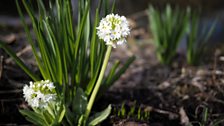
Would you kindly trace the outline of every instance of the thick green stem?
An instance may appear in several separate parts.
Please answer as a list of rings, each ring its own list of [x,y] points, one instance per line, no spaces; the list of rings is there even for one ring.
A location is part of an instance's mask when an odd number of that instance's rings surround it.
[[[94,88],[89,101],[87,107],[85,115],[85,122],[86,122],[88,118],[92,108],[94,102],[99,89],[102,81],[103,79],[104,74],[109,60],[112,48],[112,46],[108,46],[107,49],[103,63],[103,65],[101,69],[99,77]]]

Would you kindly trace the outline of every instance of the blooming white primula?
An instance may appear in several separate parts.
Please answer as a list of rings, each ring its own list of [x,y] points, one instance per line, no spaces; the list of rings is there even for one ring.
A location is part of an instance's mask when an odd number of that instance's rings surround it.
[[[34,82],[34,83],[32,82],[31,81],[29,86],[27,85],[24,86],[23,91],[24,97],[28,104],[29,105],[32,107],[37,108],[45,108],[47,107],[49,103],[51,103],[55,102],[57,97],[54,84],[48,80],[43,81],[42,79],[42,81]]]
[[[100,39],[102,39],[107,43],[105,44],[110,45],[115,48],[116,48],[116,45],[120,45],[126,43],[126,39],[130,32],[129,24],[127,20],[124,16],[120,16],[117,14],[113,14],[113,13],[108,15],[100,21],[99,26],[97,28],[97,33]]]

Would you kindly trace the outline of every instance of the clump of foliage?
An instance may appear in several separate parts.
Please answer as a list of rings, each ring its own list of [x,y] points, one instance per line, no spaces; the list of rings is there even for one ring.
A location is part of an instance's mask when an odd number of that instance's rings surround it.
[[[100,14],[105,16],[113,12],[115,3],[109,10],[109,4],[108,0],[100,1],[94,13],[94,19],[90,20],[93,14],[91,11],[90,0],[80,0],[78,7],[78,15],[74,15],[74,9],[70,0],[50,0],[48,4],[44,4],[43,0],[38,0],[34,1],[30,0],[21,0],[22,3],[31,20],[33,30],[36,40],[32,39],[31,31],[25,21],[24,16],[21,10],[21,6],[17,0],[17,6],[27,37],[41,74],[41,77],[34,73],[28,68],[4,42],[0,41],[0,48],[3,48],[30,77],[35,81],[24,87],[24,95],[25,99],[36,103],[27,102],[31,104],[31,109],[21,110],[20,111],[28,120],[36,125],[46,126],[57,125],[69,125],[73,126],[90,125],[96,125],[103,121],[110,114],[111,108],[110,104],[104,111],[95,114],[89,117],[93,104],[98,93],[103,94],[125,71],[135,58],[131,56],[124,65],[120,67],[120,62],[116,61],[109,71],[105,76],[105,72],[112,49],[112,45],[106,45],[105,42],[97,37],[97,27],[99,22]],[[112,38],[113,44],[122,39],[122,43],[126,42],[126,38],[129,34],[129,29],[126,28],[127,34],[119,36],[120,33],[116,34],[116,38]],[[112,18],[121,18],[122,22],[119,20],[115,21],[119,25],[126,21],[125,17],[112,14]],[[41,102],[49,102],[43,107],[39,107]],[[37,5],[38,14],[35,13],[34,5]],[[110,32],[117,33],[115,32],[114,27],[108,31]],[[113,19],[109,24],[107,27],[114,24]],[[75,24],[75,16],[77,16],[77,21]]]
[[[212,34],[216,23],[214,21],[213,24],[210,26],[206,26],[201,24],[201,22],[199,12],[193,12],[192,10],[191,15],[189,20],[189,24],[187,32],[187,63],[191,65],[198,65],[206,50],[206,43]]]
[[[197,65],[203,56],[204,53],[206,49],[206,43],[212,34],[213,31],[216,23],[215,24],[215,20],[211,26],[209,26],[201,25],[201,22],[199,12],[188,7],[184,10],[180,10],[179,8],[172,8],[168,4],[165,9],[166,10],[161,11],[157,9],[152,6],[149,7],[148,14],[149,19],[150,23],[150,29],[152,33],[154,38],[154,42],[158,59],[162,64],[166,64],[167,65],[171,64],[172,60],[176,54],[177,48],[181,40],[185,39],[185,35],[186,36],[187,42],[187,51],[186,53],[187,63],[191,65]]]
[[[113,109],[113,114],[117,117],[118,117],[122,119],[128,119],[138,121],[148,122],[150,118],[150,110],[148,110],[145,108],[140,107],[142,106],[136,107],[136,102],[135,100],[134,104],[133,104],[130,106],[126,105],[124,101],[124,104],[123,102],[121,106]]]
[[[151,5],[148,10],[148,14],[150,25],[150,29],[152,33],[154,39],[154,43],[156,48],[157,57],[159,61],[163,64],[170,65],[174,57],[176,54],[177,48],[179,44],[186,32],[186,29],[188,25],[189,13],[188,8],[184,11],[178,8],[178,7],[174,9],[169,5],[168,4],[164,10],[160,10],[156,8]]]
[[[205,105],[201,105],[197,107],[195,113],[195,119],[199,120],[198,121],[194,121],[189,124],[189,126],[193,126],[197,124],[197,125],[202,126],[220,126],[224,124],[224,116],[222,115],[216,116],[219,114],[214,114],[212,113],[212,109],[210,109]]]

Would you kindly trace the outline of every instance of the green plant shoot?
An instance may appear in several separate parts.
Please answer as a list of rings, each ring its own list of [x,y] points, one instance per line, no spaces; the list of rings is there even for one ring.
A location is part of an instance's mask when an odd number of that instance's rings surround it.
[[[166,10],[161,11],[157,9],[152,6],[149,7],[148,14],[150,26],[150,29],[152,33],[154,39],[154,43],[156,48],[156,52],[158,60],[163,64],[170,65],[174,57],[176,54],[177,48],[183,36],[186,32],[186,28],[188,23],[188,11],[183,11],[178,8],[174,9],[172,9],[170,5],[167,5],[165,9]]]
[[[200,16],[198,12],[193,12],[192,10],[191,15],[191,20],[189,20],[189,24],[187,34],[187,63],[191,65],[198,65],[201,58],[199,57],[202,57],[206,49],[206,43],[212,34],[214,30],[216,23],[216,21],[215,20],[211,26],[204,26],[200,25],[201,23]]]

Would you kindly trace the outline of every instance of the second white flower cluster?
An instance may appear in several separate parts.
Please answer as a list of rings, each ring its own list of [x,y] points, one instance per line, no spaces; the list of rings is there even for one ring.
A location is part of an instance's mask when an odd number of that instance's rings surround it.
[[[24,97],[28,104],[29,105],[34,108],[45,108],[47,107],[49,103],[54,103],[57,97],[55,89],[55,85],[54,87],[53,82],[51,82],[48,80],[43,81],[42,79],[42,81],[34,82],[35,83],[31,82],[30,81],[30,85],[25,85],[23,89],[23,91]]]

